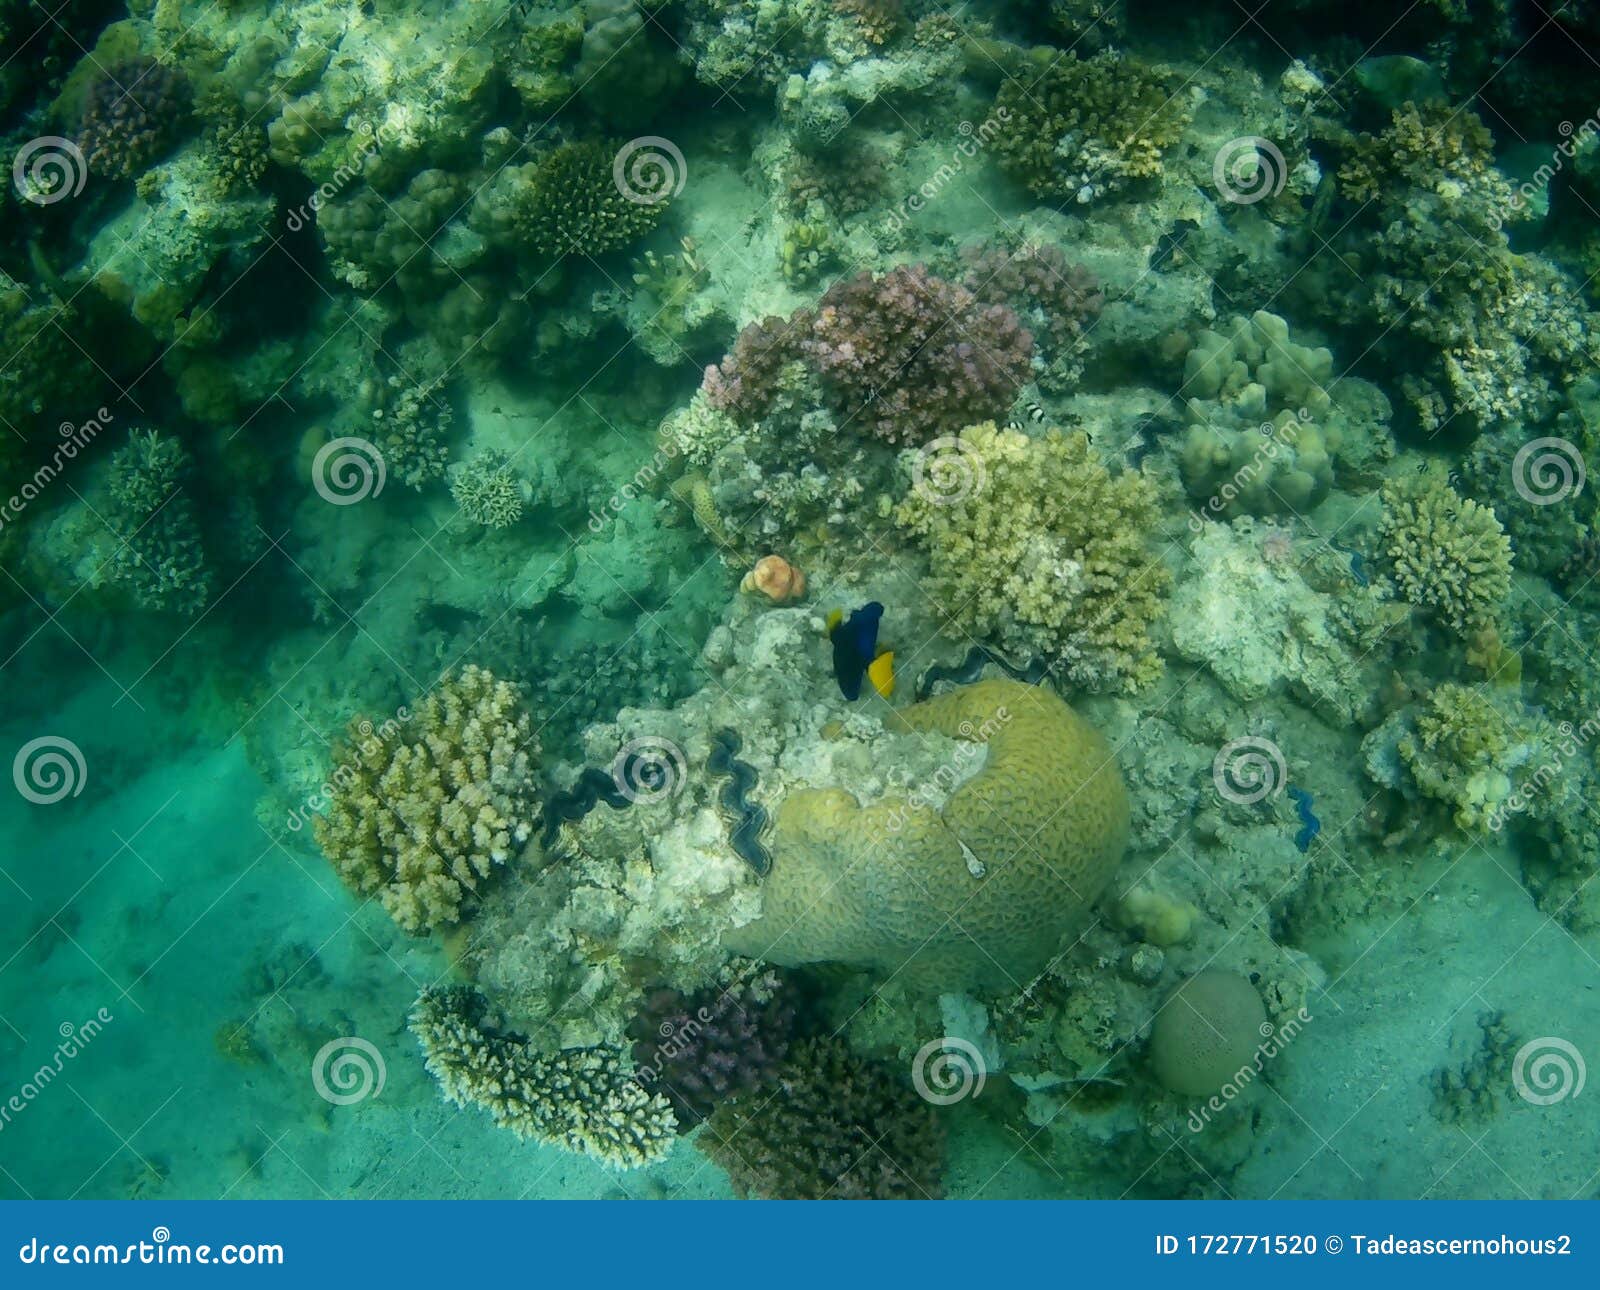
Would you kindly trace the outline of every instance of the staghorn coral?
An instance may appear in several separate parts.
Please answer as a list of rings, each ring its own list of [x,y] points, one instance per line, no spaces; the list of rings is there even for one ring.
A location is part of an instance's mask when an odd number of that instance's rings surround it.
[[[181,442],[151,430],[133,430],[126,445],[112,456],[105,517],[117,544],[96,577],[124,588],[141,607],[195,616],[210,600],[211,576],[206,564],[196,510],[187,490],[194,463]]]
[[[920,1099],[893,1067],[856,1057],[841,1040],[820,1038],[801,1041],[772,1082],[718,1108],[695,1144],[727,1172],[740,1195],[779,1199],[934,1199],[942,1195],[943,1133],[932,1106]]]
[[[376,896],[399,926],[415,935],[459,920],[493,866],[514,860],[531,834],[536,811],[533,782],[540,744],[516,688],[481,668],[469,665],[458,675],[446,674],[412,712],[401,708],[397,718],[375,729],[370,722],[353,723],[346,741],[335,748],[331,798],[326,813],[313,820],[314,836],[343,881],[360,896]]]
[[[1071,53],[1053,58],[1041,68],[1034,64],[1003,81],[994,110],[1006,124],[994,142],[1001,166],[1038,197],[1087,203],[1135,182],[1161,176],[1163,154],[1180,138],[1190,116],[1179,89],[1164,71],[1109,50],[1082,61]]]
[[[171,147],[187,121],[190,107],[190,87],[181,72],[147,56],[137,56],[117,62],[104,69],[87,90],[78,142],[90,172],[116,180],[134,179]]]
[[[1040,656],[1053,660],[1075,685],[1132,689],[1151,680],[1160,669],[1149,632],[1161,613],[1169,574],[1147,545],[1157,514],[1154,486],[1132,471],[1111,476],[1083,433],[1064,434],[1053,429],[1038,439],[988,423],[970,428],[922,466],[928,477],[916,483],[894,512],[897,524],[920,539],[931,563],[931,592],[964,629],[1025,657]],[[945,467],[971,481],[973,486],[943,497],[937,475]]]
[[[638,1079],[643,1087],[659,1092],[669,1100],[681,1126],[688,1129],[709,1115],[723,1102],[771,1081],[789,1051],[795,1022],[795,1007],[791,992],[775,972],[747,964],[742,971],[731,965],[723,982],[687,995],[663,986],[650,992],[629,1030]]]
[[[498,450],[487,450],[451,471],[451,495],[465,516],[476,523],[492,528],[508,527],[520,520],[530,487],[519,478],[506,455]]]
[[[778,808],[771,843],[774,866],[762,885],[762,917],[723,938],[734,951],[786,965],[832,960],[867,967],[903,980],[947,989],[1016,988],[1039,971],[1112,873],[1129,836],[1128,805],[1121,775],[1103,738],[1050,691],[1009,680],[989,680],[967,686],[897,712],[892,724],[904,730],[938,732],[974,753],[973,743],[987,745],[982,769],[955,789],[941,807],[885,797],[865,808],[843,788],[802,789],[789,793]]]
[[[1425,609],[1442,624],[1463,637],[1494,623],[1510,590],[1512,547],[1492,509],[1472,499],[1462,498],[1436,470],[1422,475],[1392,479],[1382,490],[1383,509],[1378,530],[1390,578],[1402,598]]]
[[[966,288],[933,276],[924,265],[900,266],[879,277],[867,272],[835,284],[818,302],[805,342],[805,357],[820,377],[833,411],[841,423],[893,444],[919,444],[974,423],[1003,416],[1030,372],[1033,340],[1009,306],[982,303]]]
[[[633,1075],[624,1051],[609,1047],[564,1051],[549,1055],[538,1052],[526,1036],[508,1030],[481,993],[466,987],[430,987],[420,994],[410,1018],[410,1028],[422,1047],[427,1069],[438,1082],[445,1100],[459,1107],[477,1106],[489,1111],[496,1124],[516,1134],[594,1158],[615,1169],[635,1168],[665,1159],[675,1139],[676,1123],[666,1098],[646,1091]]]

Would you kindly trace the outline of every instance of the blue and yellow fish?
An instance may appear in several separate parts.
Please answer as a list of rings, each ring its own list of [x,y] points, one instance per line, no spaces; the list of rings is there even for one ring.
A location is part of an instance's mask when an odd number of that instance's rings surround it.
[[[832,643],[834,672],[842,693],[847,700],[854,701],[861,695],[863,679],[869,681],[877,695],[888,698],[894,691],[893,652],[878,650],[877,642],[879,626],[884,610],[880,602],[870,602],[845,618],[841,610],[834,610],[828,617],[827,632]]]

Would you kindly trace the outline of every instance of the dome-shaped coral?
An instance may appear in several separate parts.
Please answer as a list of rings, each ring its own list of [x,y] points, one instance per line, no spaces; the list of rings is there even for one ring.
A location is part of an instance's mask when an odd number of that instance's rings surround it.
[[[724,938],[733,950],[785,965],[837,960],[895,974],[897,979],[948,988],[1018,988],[1045,966],[1061,938],[1085,912],[1118,863],[1127,840],[1130,816],[1122,776],[1105,741],[1052,692],[1009,680],[990,679],[904,709],[895,720],[905,728],[988,745],[983,769],[952,792],[940,808],[887,798],[864,808],[843,788],[791,791],[778,809],[771,845],[774,868],[763,884],[762,917]]]

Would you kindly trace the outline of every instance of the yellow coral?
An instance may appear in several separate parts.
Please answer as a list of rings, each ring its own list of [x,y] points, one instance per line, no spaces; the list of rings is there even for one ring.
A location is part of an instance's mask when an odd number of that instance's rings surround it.
[[[1512,547],[1491,507],[1461,497],[1434,471],[1420,478],[1392,480],[1382,491],[1384,508],[1379,528],[1392,579],[1401,595],[1412,603],[1429,608],[1439,620],[1463,636],[1472,636],[1494,621],[1499,607],[1509,594]]]
[[[895,720],[906,728],[988,745],[984,768],[955,790],[940,809],[889,798],[865,807],[843,789],[807,789],[789,793],[778,810],[772,840],[773,868],[763,885],[762,917],[724,938],[732,950],[778,963],[845,962],[932,987],[1013,989],[1025,984],[1049,961],[1064,933],[1083,917],[1119,861],[1128,838],[1129,812],[1122,776],[1104,739],[1052,692],[1005,679],[975,683],[902,711]]]
[[[529,836],[536,811],[532,779],[539,743],[516,687],[473,665],[456,676],[446,676],[416,709],[378,728],[366,721],[353,724],[347,742],[336,750],[328,811],[313,821],[313,834],[343,881],[360,895],[376,895],[397,924],[412,934],[459,921],[464,903],[493,868],[516,855]]]
[[[945,497],[932,486],[915,487],[896,510],[896,522],[922,539],[930,561],[932,593],[961,626],[1023,656],[1048,656],[1074,684],[1133,689],[1153,679],[1160,669],[1149,631],[1163,610],[1169,573],[1147,546],[1158,513],[1154,486],[1133,471],[1111,476],[1083,434],[1051,430],[1037,438],[987,423],[964,430],[948,460],[961,464],[972,484],[962,497]]]

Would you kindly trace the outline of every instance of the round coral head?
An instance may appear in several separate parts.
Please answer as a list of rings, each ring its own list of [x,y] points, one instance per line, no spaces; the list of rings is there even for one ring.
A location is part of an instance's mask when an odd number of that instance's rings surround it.
[[[777,554],[763,556],[741,582],[741,591],[757,592],[780,604],[795,602],[803,598],[806,591],[806,578],[803,572]]]

